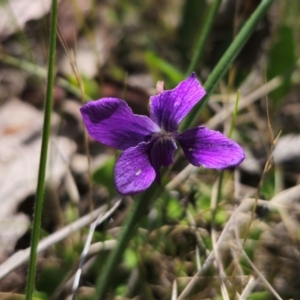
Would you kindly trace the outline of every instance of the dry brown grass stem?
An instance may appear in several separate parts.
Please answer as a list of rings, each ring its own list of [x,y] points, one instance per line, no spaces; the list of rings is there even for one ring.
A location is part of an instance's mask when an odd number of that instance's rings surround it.
[[[65,51],[70,63],[71,68],[78,84],[81,96],[81,101],[83,105],[84,103],[85,95],[85,91],[84,86],[76,61],[76,52],[70,50],[64,38],[61,33],[60,27],[58,26],[59,31],[58,34],[59,39]],[[89,138],[87,134],[86,130],[84,130],[84,143],[88,164],[89,192],[88,196],[89,206],[89,210],[93,212],[94,206],[93,202],[92,187],[93,187],[92,178],[91,163],[89,147]]]
[[[248,263],[255,272],[260,279],[274,296],[276,299],[281,300],[283,300],[271,285],[266,279],[263,275],[256,267],[250,259],[244,250],[242,245],[239,239],[238,228],[237,228],[235,220],[234,219],[235,224],[234,228],[235,242],[233,245],[234,247],[238,247],[238,249],[244,257]]]
[[[238,111],[240,111],[256,101],[260,99],[266,95],[266,93],[270,93],[271,92],[277,88],[282,84],[284,80],[284,76],[277,76],[271,80],[255,90],[246,96],[242,96],[239,102],[238,109]],[[209,120],[205,125],[209,128],[213,129],[215,128],[226,120],[233,114],[234,110],[234,104],[227,110],[222,110],[222,111],[211,118]]]
[[[235,210],[232,214],[230,218],[227,222],[219,238],[216,243],[215,247],[218,252],[224,242],[228,242],[228,239],[230,235],[230,232],[235,224],[234,223],[235,218],[238,213],[245,212],[249,212],[249,209],[256,203],[256,199],[252,198],[248,198],[242,200],[240,204]],[[182,292],[179,296],[177,300],[182,300],[186,298],[193,288],[197,282],[200,276],[210,267],[213,262],[215,258],[212,250],[208,256],[203,264],[201,269],[194,275]],[[270,201],[258,199],[257,204],[264,205],[270,208],[277,208],[283,206],[282,204]],[[292,190],[290,193],[294,193]],[[285,196],[289,196],[286,193]],[[294,188],[290,189],[291,190]]]
[[[272,167],[273,165],[273,157],[272,155],[277,141],[280,136],[281,132],[280,131],[278,135],[276,138],[273,142],[269,151],[267,160],[265,164],[263,172],[258,185],[255,197],[255,204],[252,209],[250,222],[249,223],[247,227],[244,239],[243,244],[244,245],[248,237],[250,230],[250,228],[254,219],[256,209],[257,205],[257,201],[258,201],[262,186],[266,175]]]
[[[114,213],[121,203],[122,198],[121,200],[120,198],[114,205],[111,209],[104,214],[99,215],[97,219],[90,225],[90,229],[85,242],[84,248],[81,255],[79,265],[77,271],[75,275],[74,282],[72,290],[72,299],[75,300],[76,298],[76,293],[79,286],[81,275],[83,271],[84,264],[88,254],[91,244],[93,236],[97,226],[101,224],[106,220]]]

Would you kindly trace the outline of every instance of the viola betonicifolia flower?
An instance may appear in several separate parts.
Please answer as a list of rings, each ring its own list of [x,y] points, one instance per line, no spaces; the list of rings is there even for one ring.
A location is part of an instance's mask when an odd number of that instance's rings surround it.
[[[210,130],[202,126],[185,130],[181,134],[178,130],[180,123],[198,101],[205,95],[205,91],[196,78],[193,72],[187,79],[179,83],[177,87],[172,90],[161,91],[158,95],[150,96],[150,117],[134,114],[125,101],[115,98],[105,98],[85,104],[80,110],[86,127],[91,137],[97,141],[120,150],[125,150],[118,159],[115,166],[115,183],[117,191],[124,195],[135,194],[146,190],[154,180],[160,181],[160,167],[169,166],[173,161],[173,156],[177,147],[176,142],[180,145],[188,161],[193,165],[216,169],[225,169],[240,164],[244,158],[244,151],[240,146],[217,131]]]

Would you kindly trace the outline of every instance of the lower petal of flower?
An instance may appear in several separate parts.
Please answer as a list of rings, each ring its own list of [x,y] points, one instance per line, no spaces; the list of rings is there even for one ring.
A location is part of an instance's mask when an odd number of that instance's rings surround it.
[[[174,152],[177,148],[176,144],[173,138],[168,137],[164,137],[159,139],[153,144],[151,148],[150,157],[151,163],[155,170],[157,175],[156,179],[160,184],[160,170],[161,166],[169,166],[173,161],[173,156]]]
[[[130,195],[138,193],[143,191],[147,189],[155,179],[156,175],[155,171],[150,162],[149,157],[149,150],[150,144],[144,142],[137,145],[139,146],[129,148],[122,153],[119,158],[115,166],[115,182],[116,188],[119,193],[123,195]]]
[[[202,165],[207,168],[224,169],[238,165],[244,160],[245,155],[243,149],[236,143],[217,131],[211,130],[201,126],[196,128],[189,129],[180,134],[177,139],[190,163],[196,166],[200,166]]]

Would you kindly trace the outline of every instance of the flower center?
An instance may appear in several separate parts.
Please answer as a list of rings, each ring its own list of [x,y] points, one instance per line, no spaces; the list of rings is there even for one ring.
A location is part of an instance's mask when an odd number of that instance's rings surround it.
[[[178,133],[179,132],[168,132],[163,129],[160,130],[162,131],[154,133],[152,136],[152,141],[156,141],[162,139],[175,139],[177,137]]]
[[[168,132],[163,129],[161,129],[161,130],[150,135],[145,138],[145,142],[150,142],[154,143],[158,141],[166,139],[170,139],[175,140],[177,137],[179,133],[175,131],[176,132]]]

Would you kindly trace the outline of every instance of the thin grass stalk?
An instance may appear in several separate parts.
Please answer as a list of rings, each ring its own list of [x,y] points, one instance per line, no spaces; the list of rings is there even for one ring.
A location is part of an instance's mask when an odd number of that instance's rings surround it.
[[[184,120],[181,126],[181,129],[184,130],[195,125],[200,114],[202,108],[206,105],[210,95],[220,80],[225,74],[234,60],[240,52],[254,30],[271,5],[272,5],[275,0],[262,0],[260,4],[242,28],[233,41],[225,53],[222,57],[205,82],[204,87],[207,93],[205,97],[200,101],[198,103]]]
[[[42,213],[44,193],[46,173],[47,158],[51,124],[51,120],[53,101],[54,73],[55,67],[56,45],[57,12],[57,0],[52,0],[52,2],[50,32],[49,58],[48,67],[48,73],[46,97],[44,115],[44,121],[42,137],[42,141],[37,186],[33,219],[33,222],[31,236],[31,245],[29,265],[26,287],[26,300],[31,300],[33,296],[36,272],[37,250],[39,241],[40,227]]]
[[[194,54],[188,69],[186,73],[186,77],[187,76],[196,69],[196,67],[203,53],[204,48],[204,44],[205,45],[210,32],[214,21],[220,6],[222,0],[215,0],[211,5],[206,19],[205,19],[202,31],[197,43]]]
[[[128,216],[123,225],[118,241],[118,243],[110,255],[107,262],[97,280],[96,287],[96,294],[95,299],[104,299],[106,292],[110,286],[110,282],[116,267],[120,260],[130,240],[134,233],[136,227],[143,215],[144,209],[148,207],[155,194],[158,194],[163,191],[163,186],[158,190],[153,186],[145,192],[137,199],[135,201]],[[264,15],[274,0],[263,0],[256,10],[245,24],[244,26],[234,41],[230,46],[212,72],[204,85],[208,96],[210,95],[216,85],[228,69],[230,66],[233,60],[238,54],[250,36],[252,32],[260,20]],[[198,117],[200,110],[198,105],[185,123],[184,121],[184,128],[187,128],[195,123]],[[208,97],[207,95],[206,98],[201,101],[201,108],[207,103]]]

